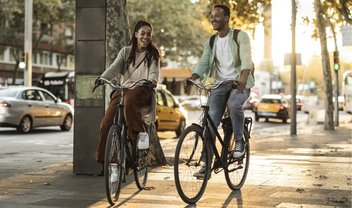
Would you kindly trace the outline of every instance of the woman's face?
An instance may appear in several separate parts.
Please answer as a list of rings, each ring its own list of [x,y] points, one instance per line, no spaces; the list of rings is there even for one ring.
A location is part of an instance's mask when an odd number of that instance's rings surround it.
[[[152,29],[148,26],[143,26],[134,34],[137,40],[137,45],[138,49],[143,49],[147,48],[147,46],[151,43],[152,35]]]

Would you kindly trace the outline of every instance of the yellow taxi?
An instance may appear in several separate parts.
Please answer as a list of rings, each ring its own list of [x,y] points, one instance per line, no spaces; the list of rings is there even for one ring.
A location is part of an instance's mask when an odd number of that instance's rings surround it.
[[[266,94],[268,95],[263,95],[260,102],[254,107],[255,119],[257,122],[261,118],[265,118],[267,122],[269,118],[273,118],[282,119],[283,124],[284,122],[285,124],[290,117],[290,109],[289,102],[283,97],[279,95],[273,94]]]
[[[156,127],[158,131],[175,131],[177,137],[179,137],[185,128],[186,124],[187,111],[181,106],[180,106],[178,102],[168,90],[167,90],[165,85],[160,85],[156,88],[157,102],[157,116]]]

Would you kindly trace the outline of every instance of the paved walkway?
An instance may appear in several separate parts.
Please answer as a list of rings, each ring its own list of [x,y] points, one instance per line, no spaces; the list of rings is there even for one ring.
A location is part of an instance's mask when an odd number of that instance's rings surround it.
[[[252,151],[248,178],[242,190],[233,192],[227,187],[223,172],[212,176],[205,193],[202,198],[196,206],[188,206],[178,197],[173,180],[173,167],[170,166],[151,170],[148,179],[148,190],[138,191],[132,180],[124,186],[119,203],[114,207],[147,207],[156,208],[161,207],[165,208],[178,207],[276,207],[280,208],[301,207],[351,207],[352,189],[352,144],[352,123],[342,123],[336,130],[331,132],[322,130],[322,126],[308,127],[297,136],[281,135],[277,136],[273,135],[264,137],[256,136],[252,138],[251,143]],[[72,161],[66,161],[23,174],[14,175],[0,182],[0,207],[11,208],[88,207],[109,207],[105,194],[103,177],[82,175],[72,175]],[[172,156],[177,139],[162,140],[162,145],[168,156]]]

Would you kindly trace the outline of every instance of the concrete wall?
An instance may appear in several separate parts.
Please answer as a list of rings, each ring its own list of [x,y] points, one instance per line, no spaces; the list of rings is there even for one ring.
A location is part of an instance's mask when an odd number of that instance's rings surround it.
[[[96,77],[100,75],[105,68],[105,34],[106,4],[105,0],[76,0],[76,47],[75,74],[76,78],[75,91],[75,101],[74,140],[73,157],[73,172],[76,174],[100,174],[102,170],[102,165],[96,162],[95,158],[95,154],[99,139],[99,125],[104,113],[104,92],[102,88],[98,89],[96,93],[92,94],[92,84]]]

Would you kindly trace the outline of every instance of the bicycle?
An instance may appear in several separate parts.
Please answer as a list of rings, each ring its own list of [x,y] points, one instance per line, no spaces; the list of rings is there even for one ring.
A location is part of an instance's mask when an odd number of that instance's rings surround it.
[[[127,129],[128,127],[124,115],[124,97],[125,91],[135,86],[136,84],[141,83],[146,87],[151,87],[150,81],[143,79],[138,80],[127,86],[129,83],[122,85],[114,85],[111,81],[99,77],[92,91],[93,93],[99,85],[99,80],[102,80],[110,85],[115,90],[120,91],[121,97],[112,125],[109,131],[105,149],[104,162],[104,170],[105,186],[107,198],[110,204],[113,205],[117,202],[120,194],[121,184],[126,181],[127,170],[126,167],[126,159],[130,161],[134,174],[134,178],[137,186],[140,190],[144,189],[147,181],[148,169],[148,149],[138,149],[137,144],[133,144],[131,140],[127,138]]]
[[[222,119],[222,127],[224,131],[224,138],[221,137],[217,129],[209,115],[209,97],[206,105],[202,105],[203,113],[201,117],[201,124],[194,123],[187,127],[181,135],[176,147],[174,163],[174,172],[175,184],[179,195],[183,201],[189,204],[195,204],[202,196],[205,191],[212,170],[216,174],[224,170],[226,182],[230,189],[235,190],[239,190],[243,185],[246,179],[249,165],[250,148],[249,141],[252,124],[252,117],[245,117],[243,137],[245,145],[245,154],[240,158],[233,158],[234,148],[234,139],[231,139],[233,130],[230,116]],[[201,90],[209,92],[225,82],[220,82],[209,89],[202,84],[189,79],[194,84]],[[215,136],[219,141],[221,148],[221,155],[215,146],[216,138],[211,138],[210,127],[215,132]],[[204,165],[206,169],[204,177],[195,177],[194,173],[200,169]],[[210,155],[211,149],[216,157],[212,166],[212,159]]]

